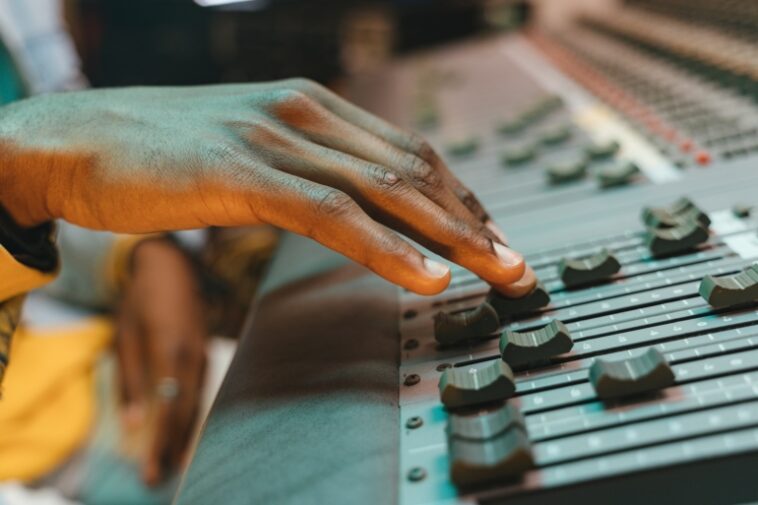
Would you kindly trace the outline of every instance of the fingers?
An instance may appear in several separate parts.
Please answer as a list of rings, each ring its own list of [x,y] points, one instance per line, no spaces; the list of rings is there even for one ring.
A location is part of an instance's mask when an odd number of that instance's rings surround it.
[[[370,218],[354,200],[343,191],[282,172],[271,170],[265,186],[277,190],[260,192],[260,188],[251,188],[251,198],[258,200],[259,216],[266,222],[293,232],[307,236],[365,266],[389,281],[420,294],[433,294],[441,292],[449,283],[450,271],[448,267],[425,257],[417,250],[395,233]]]
[[[523,276],[518,281],[508,284],[493,284],[493,287],[507,297],[512,298],[520,298],[530,293],[535,287],[537,283],[537,278],[533,270],[528,266],[526,266]]]
[[[411,185],[386,168],[344,155],[315,144],[297,142],[292,139],[280,139],[276,143],[289,157],[274,155],[271,160],[274,164],[280,159],[278,168],[316,183],[335,188],[347,194],[374,218],[383,224],[399,231],[450,260],[462,265],[493,284],[502,285],[518,280],[523,274],[523,257],[488,237],[483,224],[475,222],[473,226],[437,205]]]
[[[297,89],[301,90],[321,103],[324,107],[343,119],[385,140],[399,149],[415,156],[437,170],[446,185],[463,205],[481,222],[486,221],[489,216],[483,206],[471,191],[467,188],[453,175],[444,162],[424,139],[416,134],[407,132],[355,105],[333,93],[322,86],[308,80],[298,79],[290,83]]]
[[[145,350],[142,339],[137,327],[137,322],[128,295],[122,302],[117,318],[116,340],[115,339],[121,410],[122,423],[127,430],[134,430],[142,424],[146,414],[146,409],[144,393],[145,389],[144,363],[146,359]]]
[[[305,95],[285,96],[273,109],[274,115],[287,126],[296,130],[316,143],[370,162],[377,163],[392,169],[394,173],[402,177],[423,194],[449,212],[472,225],[482,222],[482,216],[474,215],[454,192],[447,180],[452,180],[458,192],[470,199],[476,200],[471,193],[461,190],[462,186],[445,167],[443,171],[427,159],[441,163],[429,146],[422,140],[418,139],[417,145],[410,146],[410,141],[406,141],[405,149],[397,146],[383,137],[358,125],[342,117]]]

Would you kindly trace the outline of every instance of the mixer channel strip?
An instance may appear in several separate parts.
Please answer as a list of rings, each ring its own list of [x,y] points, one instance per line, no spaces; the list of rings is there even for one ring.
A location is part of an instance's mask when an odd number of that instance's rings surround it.
[[[752,251],[730,245],[756,234],[752,222],[737,220],[724,227],[722,211],[706,246],[656,259],[644,245],[644,232],[630,232],[526,255],[551,298],[547,306],[501,321],[501,327],[476,340],[439,348],[432,328],[435,313],[459,314],[482,309],[488,286],[465,273],[463,284],[445,295],[459,299],[451,303],[424,300],[409,293],[402,293],[401,337],[409,344],[402,351],[401,377],[415,376],[418,383],[401,391],[401,417],[415,416],[429,421],[420,429],[406,432],[402,441],[403,465],[432,466],[457,456],[458,444],[447,439],[447,415],[436,386],[442,375],[453,373],[469,378],[468,370],[486,370],[506,359],[507,338],[537,346],[550,342],[552,325],[574,343],[525,366],[523,361],[510,361],[515,367],[513,390],[484,394],[487,403],[502,401],[522,417],[528,445],[498,445],[528,452],[528,464],[517,471],[502,452],[502,465],[482,471],[480,484],[475,473],[455,471],[458,487],[442,472],[408,490],[407,498],[433,488],[437,499],[456,496],[460,486],[488,486],[486,477],[501,475],[496,496],[525,492],[538,480],[542,487],[560,486],[675,461],[686,461],[707,455],[758,449],[758,302],[752,300],[752,290],[732,304],[710,304],[708,294],[717,286],[749,289],[751,267],[758,258],[758,239]],[[612,257],[619,264],[586,284],[566,287],[558,275],[568,259],[600,253],[577,269],[591,269]],[[640,374],[613,380],[602,375],[624,370],[633,363],[643,363]],[[478,400],[464,391],[455,403],[476,411]],[[473,286],[470,295],[459,297],[466,284]],[[639,385],[623,384],[624,380],[640,381]],[[482,451],[486,449],[475,444],[469,450]],[[476,379],[467,387],[480,388]],[[454,277],[465,272],[454,268]]]

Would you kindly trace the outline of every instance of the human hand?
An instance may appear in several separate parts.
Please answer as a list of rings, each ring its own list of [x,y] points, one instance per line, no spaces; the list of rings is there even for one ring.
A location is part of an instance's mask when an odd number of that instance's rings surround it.
[[[131,274],[125,286],[117,318],[117,333],[116,344],[121,395],[121,416],[127,433],[142,429],[149,434],[147,450],[142,463],[142,478],[148,485],[156,485],[182,462],[196,422],[201,389],[204,376],[206,331],[205,308],[193,267],[183,253],[166,239],[150,239],[137,246],[133,253]]]
[[[247,225],[265,222],[310,237],[364,265],[390,281],[422,294],[440,293],[450,281],[449,268],[425,257],[397,233],[405,235],[444,257],[467,268],[502,291],[526,275],[523,258],[506,246],[475,197],[454,177],[434,151],[420,137],[400,130],[309,81],[292,80],[269,83],[185,88],[142,88],[101,90],[45,96],[22,101],[3,108],[0,115],[0,201],[21,224],[30,225],[58,217],[86,227],[133,233],[201,227]]]

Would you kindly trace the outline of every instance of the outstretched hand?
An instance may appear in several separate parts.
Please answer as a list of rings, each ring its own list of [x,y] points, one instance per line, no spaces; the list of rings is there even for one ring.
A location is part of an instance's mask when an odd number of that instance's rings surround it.
[[[297,79],[270,83],[180,88],[135,88],[79,92],[32,98],[3,108],[0,117],[0,201],[21,224],[31,225],[58,217],[89,228],[136,233],[209,226],[230,226],[268,223],[310,237],[364,265],[390,281],[423,295],[441,292],[450,281],[449,268],[424,256],[403,235],[470,270],[505,293],[527,291],[533,280],[520,255],[507,247],[476,198],[459,182],[422,138],[398,129],[310,81]]]

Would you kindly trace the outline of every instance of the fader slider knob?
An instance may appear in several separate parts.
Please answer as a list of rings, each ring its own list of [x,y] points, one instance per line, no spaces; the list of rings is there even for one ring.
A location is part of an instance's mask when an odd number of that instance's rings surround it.
[[[526,430],[523,414],[512,404],[507,402],[490,410],[462,413],[449,413],[448,422],[446,429],[448,437],[455,437],[472,440],[486,440],[496,436],[511,428]]]
[[[577,159],[565,161],[557,162],[547,167],[546,172],[549,183],[555,185],[562,184],[579,180],[585,177],[587,172],[587,162],[583,159]]]
[[[546,289],[542,283],[538,282],[534,289],[526,295],[519,298],[508,298],[492,288],[488,294],[486,301],[497,313],[501,321],[505,321],[513,316],[533,312],[543,307],[547,306],[550,302],[550,297]]]
[[[609,250],[605,248],[595,254],[577,259],[563,258],[558,265],[558,273],[565,286],[570,288],[610,278],[620,270],[621,266],[617,259],[611,254]]]
[[[473,138],[469,138],[463,140],[452,142],[446,148],[448,155],[455,157],[465,157],[471,155],[476,152],[479,147],[479,143],[477,139]]]
[[[590,160],[600,160],[609,158],[615,155],[620,148],[620,144],[614,140],[610,140],[591,144],[586,147],[585,151]]]
[[[451,479],[457,487],[467,487],[488,482],[505,480],[518,477],[534,466],[534,462],[531,445],[525,432],[520,429],[514,427],[489,440],[483,441],[475,441],[452,437],[448,439],[450,458],[450,465]]]
[[[618,361],[609,361],[596,358],[589,369],[589,377],[598,397],[607,399],[627,396],[665,388],[673,384],[675,380],[674,374],[664,356],[656,349],[651,347],[644,353],[638,356]]]
[[[639,167],[633,162],[624,160],[612,163],[597,170],[595,176],[601,188],[608,188],[626,185],[630,183],[640,172]]]
[[[714,308],[724,308],[751,302],[758,299],[758,264],[753,264],[742,271],[734,275],[718,277],[714,277],[710,275],[705,276],[701,282],[699,288],[700,295]]]
[[[446,369],[441,376],[439,383],[439,389],[442,403],[448,408],[458,408],[500,400],[508,399],[515,393],[515,386],[513,373],[509,365],[499,358],[489,361],[463,367],[455,367]]]
[[[655,256],[660,256],[678,253],[690,250],[702,244],[706,243],[709,237],[708,231],[696,221],[692,220],[687,220],[674,227],[668,228],[648,228],[646,233],[645,242],[651,253]]]
[[[555,320],[543,327],[535,330],[520,332],[506,330],[501,334],[500,343],[500,350],[502,357],[510,366],[515,367],[546,360],[555,356],[569,352],[573,346],[573,341],[567,328],[562,322]]]
[[[688,198],[683,197],[666,207],[645,207],[642,212],[641,217],[644,224],[649,227],[658,228],[675,227],[680,225],[684,222],[693,220],[707,228],[711,223],[710,219],[706,213],[701,210]]]
[[[500,325],[497,311],[485,302],[475,308],[454,314],[443,312],[437,313],[434,317],[434,335],[437,342],[444,345],[452,345],[471,340],[485,337],[497,331]]]

